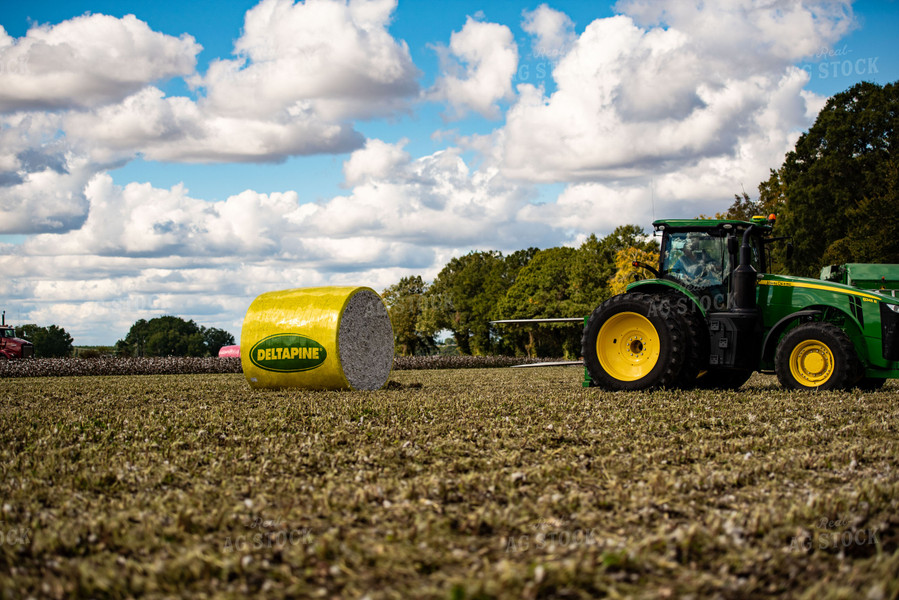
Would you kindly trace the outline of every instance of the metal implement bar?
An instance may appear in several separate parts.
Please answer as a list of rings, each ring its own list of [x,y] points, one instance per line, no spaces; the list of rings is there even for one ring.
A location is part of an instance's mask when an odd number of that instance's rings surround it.
[[[584,363],[581,361],[560,361],[558,362],[532,363],[516,365],[512,365],[511,368],[522,368],[545,367],[568,366],[583,366]]]
[[[584,323],[584,317],[572,317],[570,318],[548,318],[526,319],[514,319],[490,321],[493,324],[510,324],[533,323],[558,323],[573,322]]]

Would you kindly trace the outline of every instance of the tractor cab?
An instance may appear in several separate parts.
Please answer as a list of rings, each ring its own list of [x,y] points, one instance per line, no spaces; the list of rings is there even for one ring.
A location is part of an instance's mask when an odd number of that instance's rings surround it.
[[[15,330],[12,326],[7,326],[5,322],[5,311],[3,311],[0,323],[0,360],[5,360],[25,358],[30,358],[34,356],[34,345],[27,340],[16,337]]]
[[[16,337],[14,327],[2,325],[0,328],[0,359],[9,359],[30,358],[34,356],[34,347],[32,343],[26,340]]]
[[[713,312],[726,310],[733,293],[733,272],[739,263],[738,242],[748,230],[752,228],[748,240],[751,253],[751,264],[756,272],[765,272],[767,267],[764,244],[765,236],[771,232],[771,224],[767,219],[759,218],[751,222],[732,220],[660,220],[653,223],[655,230],[662,233],[661,253],[657,276],[676,283],[695,296],[704,310]]]

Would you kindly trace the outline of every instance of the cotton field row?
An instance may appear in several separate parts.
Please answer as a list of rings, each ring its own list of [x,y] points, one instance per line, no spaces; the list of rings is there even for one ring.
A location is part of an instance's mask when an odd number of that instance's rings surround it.
[[[66,376],[130,375],[195,374],[241,373],[240,358],[204,357],[141,357],[137,358],[64,358],[0,361],[0,377],[43,377]],[[508,357],[482,356],[415,356],[395,358],[394,370],[431,369],[494,368],[551,360]]]

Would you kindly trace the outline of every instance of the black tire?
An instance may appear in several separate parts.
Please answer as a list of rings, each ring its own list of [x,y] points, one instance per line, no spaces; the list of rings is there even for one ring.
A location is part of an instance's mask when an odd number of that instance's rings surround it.
[[[697,305],[689,298],[681,294],[669,294],[666,298],[670,303],[670,308],[674,314],[674,317],[680,319],[685,333],[685,356],[679,387],[691,388],[698,384],[698,377],[707,367],[709,362],[710,346],[709,334],[705,319]]]
[[[834,324],[822,322],[812,322],[800,325],[787,332],[778,345],[775,357],[775,367],[778,379],[783,386],[790,389],[811,390],[831,390],[852,388],[862,370],[853,345],[846,333]]]
[[[709,371],[700,376],[696,381],[696,387],[703,389],[726,389],[735,390],[741,387],[752,375],[754,371],[731,369],[719,369]]]
[[[682,320],[669,310],[665,310],[665,296],[632,292],[612,297],[593,311],[584,329],[582,344],[584,363],[594,385],[607,390],[639,390],[676,387],[680,384],[686,354],[685,345],[687,336]],[[614,332],[627,330],[628,319],[639,324],[638,330],[646,335],[635,339],[625,340],[622,335],[620,341]],[[624,373],[625,369],[616,369],[615,365],[632,368],[632,373]],[[614,329],[603,329],[607,324]]]

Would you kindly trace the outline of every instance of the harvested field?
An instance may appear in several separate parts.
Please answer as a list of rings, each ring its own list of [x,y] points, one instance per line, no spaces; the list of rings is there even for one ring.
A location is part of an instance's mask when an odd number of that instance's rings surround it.
[[[774,378],[757,375],[738,392],[668,391],[649,393],[610,393],[580,387],[582,368],[398,370],[387,390],[372,392],[253,391],[240,374],[3,378],[0,382],[0,535],[0,584],[4,597],[232,597],[261,592],[268,597],[470,598],[715,597],[897,598],[899,588],[899,384],[890,381],[880,392],[792,393],[779,389]]]

